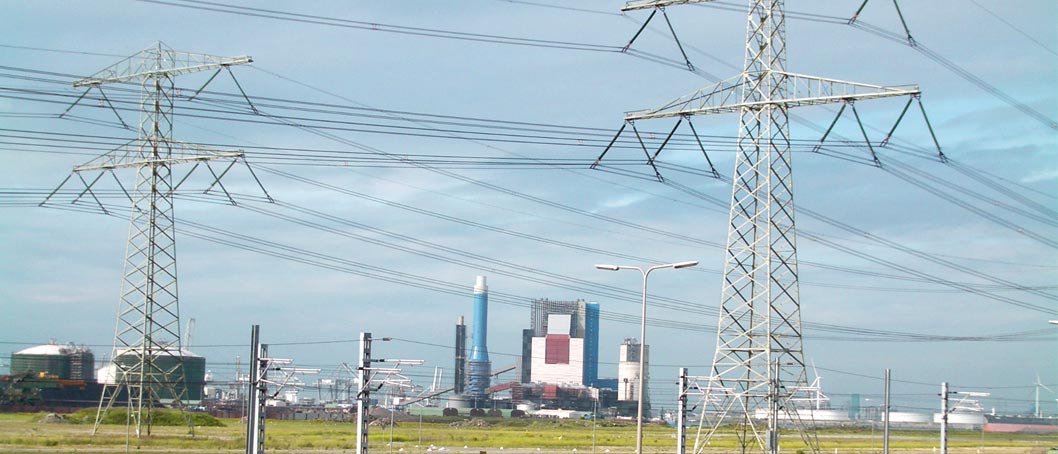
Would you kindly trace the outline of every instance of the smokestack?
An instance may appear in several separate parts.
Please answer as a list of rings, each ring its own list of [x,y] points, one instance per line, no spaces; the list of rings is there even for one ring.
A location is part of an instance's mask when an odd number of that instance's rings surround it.
[[[466,379],[466,328],[464,322],[464,317],[460,315],[456,328],[455,365],[454,388],[455,394],[461,394],[465,391]]]
[[[470,362],[489,362],[487,347],[487,328],[488,296],[485,276],[477,276],[473,292],[474,304],[474,315],[472,343],[470,358]]]
[[[472,344],[468,364],[468,382],[467,391],[471,398],[478,400],[486,399],[486,391],[489,386],[490,380],[491,365],[489,361],[487,346],[487,326],[488,296],[485,276],[477,276],[473,292],[474,298],[474,315]]]

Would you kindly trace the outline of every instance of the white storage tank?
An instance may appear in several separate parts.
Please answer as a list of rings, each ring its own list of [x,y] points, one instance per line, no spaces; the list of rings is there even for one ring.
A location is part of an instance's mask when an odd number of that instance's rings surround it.
[[[951,424],[965,425],[980,426],[986,423],[983,413],[951,412],[948,416],[948,423]],[[936,412],[933,416],[933,423],[941,423],[941,414]]]
[[[891,423],[917,424],[929,424],[931,421],[931,415],[926,413],[904,412],[890,412],[889,415]]]

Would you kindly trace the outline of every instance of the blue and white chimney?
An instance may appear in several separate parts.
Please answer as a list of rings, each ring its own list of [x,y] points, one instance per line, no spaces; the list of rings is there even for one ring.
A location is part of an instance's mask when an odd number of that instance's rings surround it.
[[[487,397],[487,390],[490,384],[491,366],[488,355],[487,342],[488,292],[485,276],[477,276],[473,291],[474,309],[472,340],[472,344],[468,360],[468,381],[466,389],[468,395],[476,401],[483,400]]]

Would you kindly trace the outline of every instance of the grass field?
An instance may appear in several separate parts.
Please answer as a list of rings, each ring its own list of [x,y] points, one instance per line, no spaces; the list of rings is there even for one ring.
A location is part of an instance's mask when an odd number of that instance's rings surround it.
[[[40,414],[0,414],[0,452],[79,452],[110,453],[125,452],[128,441],[130,451],[159,453],[178,452],[241,452],[244,448],[244,425],[238,420],[221,420],[223,427],[196,427],[194,438],[190,437],[186,427],[170,426],[153,428],[151,436],[138,438],[127,433],[123,425],[103,425],[97,435],[93,437],[91,423],[46,423]],[[422,423],[421,430],[417,421],[398,423],[391,431],[385,427],[371,427],[370,450],[377,453],[425,452],[444,447],[442,452],[477,453],[484,451],[491,453],[584,453],[593,451],[593,429],[590,421],[531,420],[487,420],[489,427],[452,427],[451,420],[432,419]],[[266,447],[268,452],[354,452],[356,443],[355,423],[268,420],[266,426]],[[952,453],[968,454],[973,453],[991,454],[1008,453],[1043,454],[1050,446],[1058,446],[1058,435],[1019,435],[958,431],[951,431],[949,445]],[[869,429],[830,429],[818,432],[822,453],[880,453],[882,446],[880,430],[873,433]],[[594,451],[600,453],[629,453],[634,451],[636,427],[633,423],[601,421],[594,431]],[[923,431],[893,431],[890,444],[894,453],[937,453],[938,433]],[[644,444],[646,453],[675,453],[675,429],[659,425],[648,425],[645,429]],[[735,445],[735,437],[727,435],[714,440],[706,452],[731,452]],[[783,452],[796,453],[805,449],[794,434],[783,439]]]

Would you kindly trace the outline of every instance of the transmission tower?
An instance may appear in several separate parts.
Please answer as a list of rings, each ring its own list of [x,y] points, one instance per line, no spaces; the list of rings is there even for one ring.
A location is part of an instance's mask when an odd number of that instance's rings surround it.
[[[125,400],[128,407],[128,423],[139,437],[144,426],[150,435],[152,409],[166,401],[182,411],[187,397],[184,356],[187,352],[181,342],[177,281],[176,245],[173,194],[186,177],[174,185],[173,166],[184,163],[195,163],[188,175],[200,164],[208,168],[214,179],[211,188],[218,185],[234,204],[219,180],[244,155],[240,152],[210,149],[172,139],[174,97],[179,95],[173,83],[176,76],[202,71],[215,70],[207,85],[223,70],[230,72],[229,66],[251,63],[251,58],[245,56],[232,58],[176,51],[160,42],[72,85],[87,88],[74,105],[95,88],[120,120],[120,114],[103,92],[103,86],[109,84],[138,83],[141,88],[138,138],[72,170],[85,187],[81,195],[90,194],[105,213],[107,209],[91,191],[103,174],[126,168],[136,169],[135,185],[131,194],[123,188],[131,203],[129,232],[119,305],[116,318],[112,360],[114,383],[105,385],[99,405],[93,434],[117,400]],[[216,160],[229,162],[228,168],[217,174],[208,163]],[[99,173],[89,182],[82,174]]]
[[[921,95],[917,85],[889,87],[856,83],[786,72],[785,21],[783,0],[749,0],[749,9],[744,71],[740,75],[681,97],[657,109],[629,112],[625,117],[626,126],[640,120],[679,117],[678,125],[696,115],[739,113],[740,123],[731,201],[717,341],[710,375],[706,381],[700,431],[693,452],[700,453],[722,426],[733,424],[742,452],[778,453],[780,426],[793,426],[812,452],[819,452],[818,441],[803,419],[811,419],[811,412],[795,409],[794,396],[807,388],[800,309],[792,171],[788,118],[789,108],[837,103],[854,108],[855,101],[908,95],[908,106]],[[670,5],[704,2],[710,0],[660,0],[630,2],[621,11],[648,9],[661,10]],[[654,164],[666,141],[652,154],[642,147],[659,180],[663,179]],[[876,165],[880,165],[861,124]],[[609,147],[592,166],[597,166]]]

